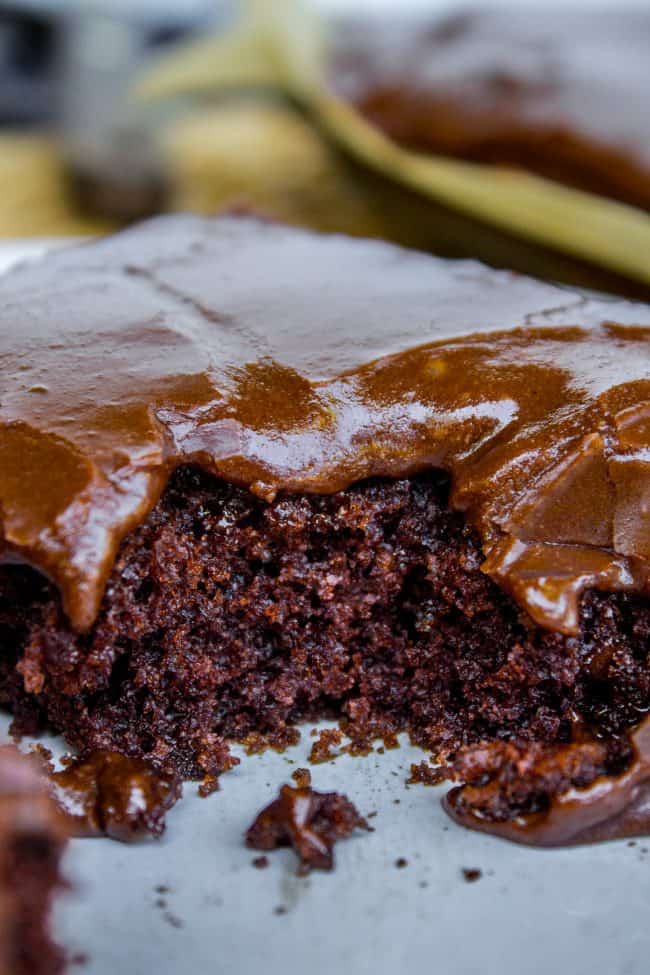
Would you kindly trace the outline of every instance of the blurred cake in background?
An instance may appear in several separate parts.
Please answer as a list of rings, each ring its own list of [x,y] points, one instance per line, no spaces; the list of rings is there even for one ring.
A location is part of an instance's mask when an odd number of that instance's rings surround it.
[[[365,116],[401,144],[414,149],[479,162],[521,167],[554,180],[650,210],[650,8],[533,7],[524,4],[462,12],[443,18],[406,17],[403,13],[354,20],[333,35],[330,80],[335,90],[353,102]]]

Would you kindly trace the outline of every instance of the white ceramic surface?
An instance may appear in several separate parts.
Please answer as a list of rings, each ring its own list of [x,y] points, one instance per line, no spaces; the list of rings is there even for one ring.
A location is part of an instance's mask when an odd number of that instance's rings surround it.
[[[284,850],[271,854],[268,869],[256,870],[241,837],[256,813],[305,760],[312,741],[306,728],[300,745],[282,755],[272,753],[243,759],[240,766],[223,777],[220,792],[200,800],[192,783],[169,816],[165,839],[130,848],[107,840],[75,840],[65,866],[76,887],[57,908],[56,928],[70,950],[88,955],[82,975],[295,975],[426,975],[647,975],[650,955],[650,844],[621,842],[572,850],[541,851],[513,846],[494,838],[463,830],[447,820],[439,805],[442,788],[404,787],[410,762],[422,756],[409,746],[360,759],[346,757],[312,768],[315,787],[346,792],[364,814],[376,810],[373,834],[362,834],[337,846],[335,872],[297,878],[293,853]],[[24,245],[0,244],[0,267],[39,253],[55,242],[33,242]],[[483,876],[473,884],[464,881],[462,868],[479,868]],[[402,856],[409,864],[400,870],[394,862]],[[9,721],[0,716],[0,732],[5,733]]]

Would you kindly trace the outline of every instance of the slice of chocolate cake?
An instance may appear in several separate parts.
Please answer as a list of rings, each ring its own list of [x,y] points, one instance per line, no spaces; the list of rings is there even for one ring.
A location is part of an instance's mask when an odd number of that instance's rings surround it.
[[[298,721],[337,716],[357,744],[404,729],[445,763],[455,781],[475,787],[454,803],[460,817],[474,794],[477,812],[496,822],[547,811],[558,795],[628,778],[642,740],[627,737],[650,707],[650,307],[596,299],[468,262],[446,262],[377,242],[321,236],[241,217],[212,220],[179,216],[159,219],[104,241],[64,251],[8,274],[1,282],[0,502],[5,564],[0,571],[0,693],[23,730],[47,721],[83,751],[108,748],[190,776],[214,776],[230,764],[226,740],[256,734],[278,744],[291,740]]]
[[[650,81],[650,12],[647,7],[577,8],[562,4],[536,8],[514,4],[443,17],[409,17],[405,12],[348,23],[334,34],[329,78],[336,91],[356,104],[363,114],[401,144],[419,150],[478,162],[520,167],[558,181],[650,210],[650,123],[646,107]]]
[[[34,762],[22,755],[13,746],[1,746],[0,751],[0,972],[4,975],[54,975],[64,969],[64,954],[52,940],[50,929],[50,911],[54,895],[64,885],[59,870],[59,862],[66,840],[66,833],[62,819]]]

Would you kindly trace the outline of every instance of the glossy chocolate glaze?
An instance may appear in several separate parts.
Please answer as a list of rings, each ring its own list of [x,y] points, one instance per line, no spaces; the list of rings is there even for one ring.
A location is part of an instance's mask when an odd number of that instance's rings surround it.
[[[568,846],[650,834],[650,719],[645,719],[631,735],[632,759],[626,770],[620,776],[601,776],[585,789],[574,788],[552,799],[547,810],[498,823],[482,817],[462,804],[463,786],[456,787],[449,792],[443,801],[444,808],[455,821],[467,827],[492,834],[521,844],[544,847]]]
[[[510,6],[464,12],[446,17],[408,17],[404,12],[351,22],[333,35],[330,74],[333,87],[397,140],[420,149],[489,162],[521,165],[549,176],[650,209],[650,124],[647,111],[647,93],[650,88],[650,12],[638,8],[594,9],[555,5],[537,8]]]
[[[105,836],[125,842],[136,841],[148,835],[159,836],[163,832],[165,815],[181,795],[181,783],[175,775],[157,771],[142,760],[132,759],[114,752],[97,751],[84,758],[75,759],[61,771],[51,773],[50,778],[55,798],[73,833],[80,836]]]
[[[481,534],[487,572],[507,588],[538,624],[570,633],[578,628],[578,597],[584,588],[648,591],[650,564],[650,307],[595,299],[469,262],[450,263],[381,243],[323,236],[236,216],[217,220],[181,216],[158,219],[103,241],[59,252],[7,275],[0,283],[0,503],[4,558],[31,562],[57,583],[72,624],[81,631],[93,624],[120,541],[154,506],[174,467],[192,462],[269,500],[279,491],[330,493],[371,475],[404,476],[433,466],[447,469],[453,477],[452,503]]]

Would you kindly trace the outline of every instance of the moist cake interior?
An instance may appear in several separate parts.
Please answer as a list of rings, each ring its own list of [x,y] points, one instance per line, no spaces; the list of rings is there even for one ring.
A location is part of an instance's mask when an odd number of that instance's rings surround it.
[[[468,769],[472,744],[481,743],[473,758],[493,769],[503,760],[503,741],[528,751],[530,775],[491,805],[497,819],[544,807],[552,793],[571,784],[585,786],[601,773],[621,770],[630,751],[623,731],[640,719],[650,702],[647,650],[650,637],[650,605],[635,595],[586,593],[582,601],[580,634],[570,637],[538,628],[481,569],[482,556],[477,537],[448,506],[448,477],[439,471],[403,480],[371,480],[329,496],[280,496],[270,504],[192,467],[177,470],[157,506],[125,542],[111,574],[98,620],[88,635],[78,635],[68,625],[55,589],[33,570],[11,566],[1,570],[0,625],[3,636],[2,701],[13,709],[20,728],[32,732],[45,718],[80,750],[115,749],[194,776],[217,773],[229,764],[226,741],[259,732],[279,746],[292,740],[294,724],[324,716],[342,718],[353,741],[361,748],[375,737],[407,729],[415,742],[450,760],[459,750]]]

